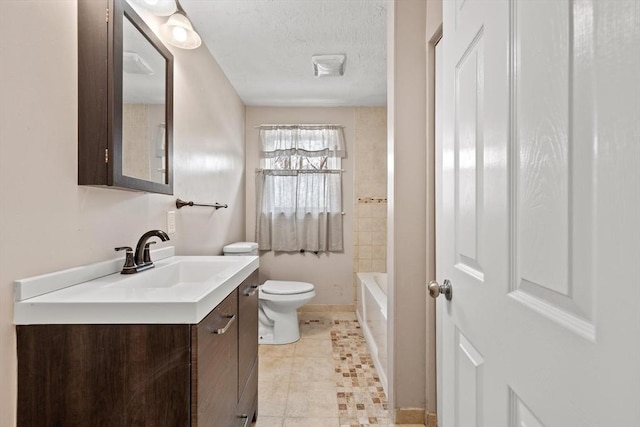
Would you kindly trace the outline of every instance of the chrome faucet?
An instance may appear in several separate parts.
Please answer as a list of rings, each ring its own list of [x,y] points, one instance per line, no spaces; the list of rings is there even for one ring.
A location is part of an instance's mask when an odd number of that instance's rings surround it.
[[[157,242],[148,242],[149,239],[153,237],[158,237],[162,241],[166,241],[170,240],[168,235],[163,230],[152,230],[143,234],[140,238],[136,246],[135,254],[134,258],[137,272],[153,267],[154,265],[150,258],[150,245]]]

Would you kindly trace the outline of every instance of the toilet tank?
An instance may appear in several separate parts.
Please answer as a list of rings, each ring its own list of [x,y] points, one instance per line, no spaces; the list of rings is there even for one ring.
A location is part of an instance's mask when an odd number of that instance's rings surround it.
[[[239,256],[258,256],[258,244],[254,242],[236,242],[223,247],[223,251],[224,255]]]

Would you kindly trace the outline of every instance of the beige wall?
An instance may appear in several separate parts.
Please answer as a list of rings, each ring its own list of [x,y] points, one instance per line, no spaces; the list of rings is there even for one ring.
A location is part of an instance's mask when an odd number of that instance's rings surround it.
[[[220,201],[229,204],[230,208],[216,211],[206,208],[184,208],[177,212],[177,233],[170,238],[180,254],[220,254],[223,244],[244,238],[244,106],[205,47],[190,52],[173,50],[175,57],[175,196],[157,195],[108,189],[81,187],[77,186],[77,47],[76,2],[72,0],[11,1],[3,0],[0,4],[0,164],[0,385],[0,427],[15,426],[16,390],[16,343],[13,323],[13,280],[113,258],[115,246],[135,244],[141,233],[154,228],[166,229],[166,212],[175,208],[175,197],[202,202]]]
[[[426,408],[425,378],[426,374],[426,315],[425,311],[426,291],[426,240],[434,237],[426,235],[426,71],[426,51],[425,32],[426,2],[422,0],[404,0],[391,2],[388,11],[388,156],[389,165],[388,208],[389,222],[388,245],[389,307],[391,322],[389,330],[390,366],[389,373],[390,409],[395,410],[396,422],[409,422],[399,415],[419,413]]]
[[[345,125],[345,135],[347,146],[347,156],[342,161],[342,166],[345,171],[343,175],[343,209],[345,213],[343,226],[344,236],[344,253],[325,253],[318,255],[310,253],[301,254],[261,252],[260,269],[261,280],[273,279],[307,281],[315,285],[316,297],[309,304],[353,304],[352,272],[353,268],[353,212],[354,148],[355,108],[302,108],[246,107],[246,180],[247,184],[246,199],[246,240],[255,241],[255,169],[259,167],[259,132],[256,126],[263,124],[315,124],[320,123]]]

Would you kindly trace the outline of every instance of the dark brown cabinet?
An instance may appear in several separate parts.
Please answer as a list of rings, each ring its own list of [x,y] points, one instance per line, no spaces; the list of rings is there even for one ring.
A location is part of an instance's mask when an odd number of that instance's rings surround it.
[[[211,420],[216,420],[215,425],[226,426],[235,426],[234,421],[236,417],[235,410],[237,403],[238,371],[238,312],[237,289],[204,319],[192,329],[192,373],[191,390],[193,399],[191,412],[192,420],[192,425],[204,426],[211,425]]]
[[[78,184],[168,194],[173,194],[173,55],[142,19],[125,0],[79,0],[77,4],[78,32]]]
[[[258,311],[258,275],[255,271],[238,289],[239,321],[239,333],[238,382],[239,386],[238,393],[239,401],[237,411],[239,418],[248,417],[250,421],[257,411],[258,357]]]
[[[257,293],[253,292],[257,283],[257,270],[196,325],[17,325],[18,375],[18,426],[192,426],[235,427],[249,424],[257,416]]]

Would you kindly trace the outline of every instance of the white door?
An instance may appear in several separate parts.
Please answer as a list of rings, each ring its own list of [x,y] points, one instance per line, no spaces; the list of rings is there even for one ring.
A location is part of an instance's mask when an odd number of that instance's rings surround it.
[[[640,427],[640,0],[445,0],[444,5],[440,96],[437,201],[437,280],[441,286],[446,278],[453,284],[451,302],[441,294],[437,299],[439,427],[589,427]]]

